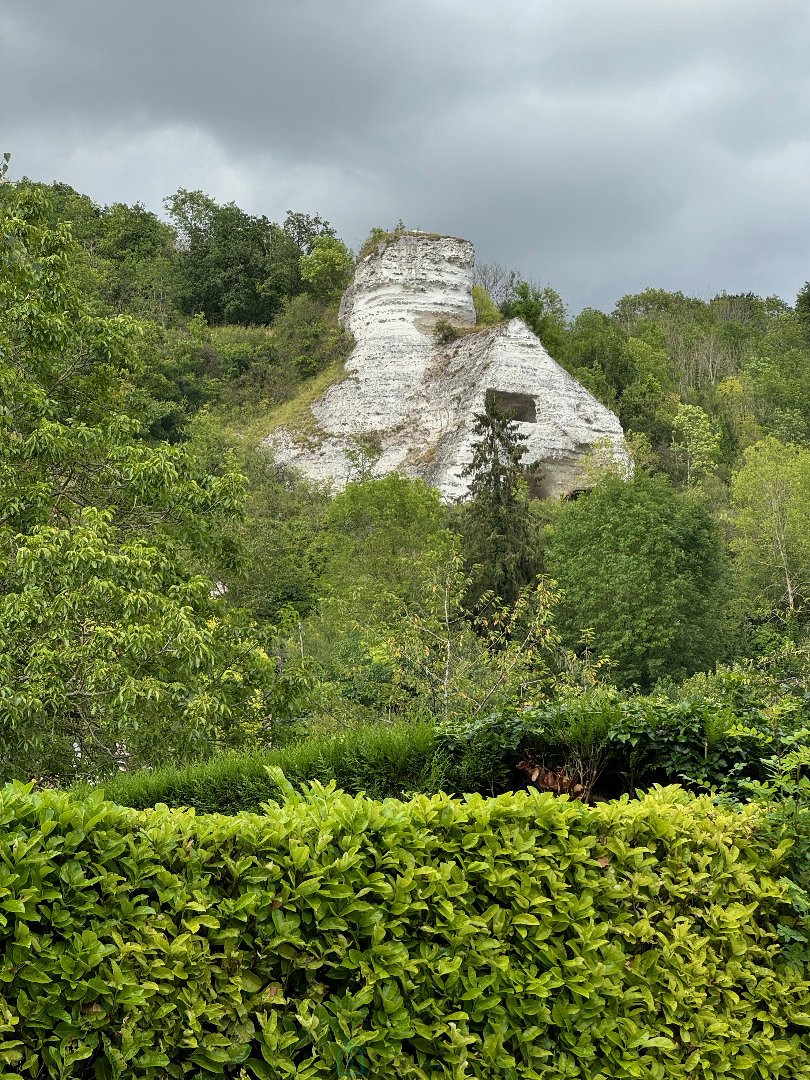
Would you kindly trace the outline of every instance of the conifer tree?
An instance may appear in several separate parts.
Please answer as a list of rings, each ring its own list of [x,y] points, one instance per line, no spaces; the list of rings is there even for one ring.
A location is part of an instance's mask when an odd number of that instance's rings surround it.
[[[466,559],[472,579],[470,600],[474,602],[490,591],[504,603],[513,603],[522,589],[535,578],[537,570],[537,546],[534,540],[525,472],[522,462],[526,452],[525,439],[516,422],[498,409],[494,393],[490,390],[486,394],[484,411],[476,415],[473,431],[476,436],[472,460],[463,473],[470,478],[470,499],[463,506],[460,521]]]

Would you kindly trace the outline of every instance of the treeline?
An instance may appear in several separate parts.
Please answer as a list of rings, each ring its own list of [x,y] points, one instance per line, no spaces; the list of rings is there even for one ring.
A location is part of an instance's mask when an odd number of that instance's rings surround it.
[[[182,189],[165,199],[166,221],[142,205],[117,203],[102,207],[65,184],[40,185],[21,182],[48,194],[54,219],[71,223],[73,237],[87,253],[88,286],[116,311],[140,315],[164,323],[179,315],[203,314],[208,324],[267,325],[273,321],[288,300],[305,292],[330,300],[344,288],[354,260],[330,224],[319,215],[288,211],[282,224],[271,221],[265,216],[249,214],[232,203],[220,204],[203,192]]]
[[[588,308],[569,320],[563,300],[553,289],[522,281],[517,273],[484,266],[477,276],[500,297],[502,314],[521,317],[540,336],[549,352],[619,416],[639,458],[684,484],[702,481],[714,488],[727,482],[746,447],[769,435],[783,442],[806,445],[810,436],[810,283],[801,291],[793,308],[780,298],[721,294],[706,300],[654,289],[620,298],[611,314]]]
[[[239,407],[276,404],[292,396],[303,381],[344,355],[348,345],[336,319],[337,303],[354,267],[353,255],[321,215],[289,210],[281,224],[246,212],[232,203],[222,204],[202,192],[182,189],[164,200],[168,221],[137,203],[102,206],[65,184],[44,185],[22,181],[18,187],[41,194],[48,202],[50,223],[68,222],[75,242],[72,273],[84,296],[98,310],[137,318],[142,338],[141,413],[146,438],[177,440],[185,437],[185,424],[200,409],[211,404]],[[277,326],[272,344],[265,330],[271,323]]]
[[[808,600],[810,585],[810,288],[795,303],[724,295],[705,302],[654,290],[621,300],[611,314],[587,310],[571,320],[554,291],[485,267],[474,294],[482,323],[519,315],[539,334],[550,352],[621,416],[637,466],[630,481],[593,460],[593,490],[572,503],[530,500],[516,427],[488,406],[479,417],[469,500],[447,508],[425,484],[397,475],[372,480],[363,454],[347,491],[335,497],[281,470],[257,446],[278,409],[304,409],[312,387],[338,369],[352,344],[337,323],[337,301],[354,264],[351,255],[319,215],[291,214],[280,225],[182,189],[168,201],[169,222],[137,206],[100,207],[63,185],[0,183],[0,723],[3,775],[67,782],[149,765],[187,762],[246,747],[262,748],[367,723],[431,723],[460,737],[494,717],[494,729],[524,709],[606,692],[630,700],[641,692],[704,700],[722,730],[751,713],[780,753],[808,727]]]
[[[353,256],[321,215],[289,211],[281,224],[246,212],[232,203],[221,205],[203,192],[181,189],[165,200],[167,221],[138,204],[101,206],[64,184],[45,185],[55,219],[68,221],[84,253],[83,288],[115,311],[127,313],[161,327],[190,332],[184,343],[158,336],[150,359],[153,370],[166,365],[166,350],[176,354],[175,368],[161,372],[187,411],[234,394],[233,384],[249,373],[245,399],[258,390],[271,404],[293,394],[300,378],[314,375],[335,357],[324,343],[323,307],[335,304],[351,276]],[[637,455],[680,482],[728,480],[744,449],[764,436],[805,445],[810,437],[810,285],[801,290],[794,307],[777,297],[721,294],[706,300],[654,289],[621,298],[610,313],[587,308],[571,319],[559,294],[493,264],[476,270],[479,316],[486,321],[519,316],[537,333],[551,354],[617,414],[633,440]],[[273,326],[281,317],[285,348],[276,356],[263,355],[259,337],[233,328]],[[391,235],[374,228],[371,241]],[[333,319],[326,318],[334,337],[339,333]]]

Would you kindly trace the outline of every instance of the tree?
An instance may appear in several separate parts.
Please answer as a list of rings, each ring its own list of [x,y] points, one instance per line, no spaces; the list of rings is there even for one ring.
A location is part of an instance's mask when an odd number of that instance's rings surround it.
[[[669,445],[671,441],[672,419],[678,404],[677,394],[667,393],[653,375],[644,374],[632,382],[623,392],[619,405],[618,414],[625,430],[641,433],[647,436],[652,446]]]
[[[136,534],[129,537],[113,524],[113,513],[88,507],[68,526],[40,526],[4,544],[4,578],[0,601],[0,718],[3,778],[40,776],[67,781],[77,777],[92,779],[127,768],[205,757],[215,750],[268,738],[268,722],[278,702],[274,666],[259,637],[211,597],[211,581],[203,575],[182,574],[167,545]]]
[[[665,477],[638,472],[630,481],[611,474],[574,502],[561,504],[546,551],[546,568],[561,590],[557,621],[565,641],[573,647],[589,631],[590,647],[597,657],[609,657],[613,662],[616,682],[649,689],[662,676],[677,678],[712,666],[723,654],[728,604],[728,565],[720,533],[705,508],[690,496],[677,493]]]
[[[466,605],[470,586],[437,491],[422,482],[393,473],[383,478],[351,484],[330,503],[323,538],[325,599],[303,625],[301,645],[320,664],[320,702],[344,719],[348,715],[379,717],[382,712],[424,720],[462,721],[514,706],[528,696],[543,696],[563,681],[562,671],[579,674],[578,665],[560,648],[551,613],[552,598],[546,585],[527,586],[508,606],[490,596],[481,617],[472,619]]]
[[[247,214],[233,203],[220,205],[204,192],[180,189],[165,202],[178,234],[179,252],[179,305],[188,314],[202,312],[209,323],[269,323],[280,309],[284,299],[300,291],[300,248],[293,237],[268,219]]]
[[[807,345],[810,345],[810,282],[806,282],[804,287],[799,293],[796,300],[795,310],[804,340]]]
[[[3,776],[95,777],[120,767],[209,754],[219,747],[268,736],[268,724],[285,696],[259,634],[212,598],[211,567],[219,539],[211,523],[240,512],[245,481],[225,460],[216,476],[202,472],[186,447],[149,446],[138,438],[139,421],[127,412],[130,379],[137,363],[135,325],[126,317],[101,317],[89,306],[72,275],[75,251],[67,225],[54,225],[47,193],[33,186],[0,184],[0,589],[0,761]]]
[[[96,246],[97,254],[104,260],[102,293],[115,309],[153,318],[165,326],[175,301],[177,286],[177,255],[172,227],[137,202],[134,206],[118,203],[107,207],[101,213],[101,233]]]
[[[325,519],[324,552],[324,578],[329,595],[345,594],[361,586],[372,595],[398,598],[403,602],[415,602],[431,569],[446,560],[452,546],[452,537],[448,528],[446,512],[440,501],[438,492],[420,480],[393,473],[384,477],[350,483],[331,503]]]
[[[436,490],[422,482],[394,473],[382,478],[349,483],[343,492],[333,499],[326,514],[321,542],[323,561],[321,605],[302,626],[301,649],[318,664],[320,693],[333,700],[342,717],[355,710],[358,716],[405,709],[414,689],[405,689],[398,674],[397,645],[404,623],[434,604],[433,584],[449,560],[454,539],[447,526],[447,515]]]
[[[736,569],[744,593],[756,612],[796,613],[810,598],[810,449],[783,444],[771,436],[746,449],[742,466],[733,478],[731,522],[734,530],[732,546],[736,556]]]
[[[534,580],[537,570],[537,547],[529,505],[528,490],[521,462],[526,452],[525,438],[515,422],[498,410],[492,391],[486,394],[484,412],[476,415],[473,431],[477,437],[473,447],[473,457],[464,474],[470,477],[470,497],[460,508],[458,524],[464,543],[464,554],[472,580],[470,599],[473,603],[490,590],[504,603],[514,602],[523,588]]]
[[[559,354],[560,362],[608,405],[612,407],[637,374],[637,366],[632,352],[628,350],[619,326],[615,319],[599,311],[585,308],[573,321],[565,337]]]
[[[487,263],[476,261],[473,272],[474,278],[474,286],[482,290],[498,308],[511,299],[515,285],[523,279],[517,270],[508,270],[497,262]]]
[[[348,285],[354,268],[354,257],[344,243],[333,236],[319,236],[312,241],[310,253],[303,256],[300,261],[301,278],[308,291],[317,299],[328,302],[337,300]]]
[[[250,440],[235,440],[216,417],[204,411],[196,416],[189,425],[192,449],[204,468],[214,472],[232,457],[248,482],[243,512],[211,523],[221,534],[217,571],[218,579],[228,584],[223,599],[226,605],[248,610],[259,622],[275,624],[289,616],[302,617],[313,609],[323,595],[324,515],[330,503],[326,493],[303,479],[276,466],[269,451]]]
[[[683,463],[687,485],[693,484],[712,474],[717,469],[720,447],[720,439],[705,411],[698,406],[680,404],[672,421],[672,445],[677,458]]]
[[[311,253],[315,239],[323,237],[335,237],[335,231],[328,221],[322,218],[317,214],[313,215],[288,210],[282,228],[293,240],[303,256]]]
[[[540,339],[551,354],[556,355],[561,351],[565,332],[566,309],[563,301],[558,293],[549,285],[541,288],[527,281],[511,281],[508,299],[501,304],[501,310],[505,318],[521,318],[526,324]]]
[[[761,433],[771,435],[783,442],[807,442],[810,438],[810,340],[808,306],[810,302],[810,291],[804,289],[797,300],[795,313],[775,305],[767,323],[767,331],[743,359],[741,372],[748,408],[757,422]]]

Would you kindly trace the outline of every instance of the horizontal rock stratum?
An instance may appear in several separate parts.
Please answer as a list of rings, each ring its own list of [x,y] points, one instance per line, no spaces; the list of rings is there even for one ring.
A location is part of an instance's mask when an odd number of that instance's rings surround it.
[[[526,463],[534,493],[542,497],[569,495],[587,486],[586,463],[598,448],[624,467],[630,466],[619,419],[549,356],[538,337],[519,318],[476,330],[472,293],[474,248],[466,239],[407,232],[387,239],[358,264],[353,282],[341,301],[340,320],[357,341],[342,377],[313,402],[305,433],[281,428],[268,438],[278,463],[298,468],[310,478],[340,488],[355,476],[362,448],[373,443],[380,452],[372,473],[379,476],[396,470],[423,479],[439,488],[447,500],[465,496],[470,482],[463,471],[472,459],[475,415],[483,410],[487,391],[494,390],[497,406],[515,419],[526,438]],[[445,320],[463,333],[447,345],[437,344],[433,333],[438,320]]]

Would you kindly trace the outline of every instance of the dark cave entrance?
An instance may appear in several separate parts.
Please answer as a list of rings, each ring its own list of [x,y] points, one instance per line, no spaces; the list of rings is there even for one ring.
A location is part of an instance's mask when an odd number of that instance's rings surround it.
[[[534,396],[526,394],[489,389],[486,394],[491,394],[495,408],[500,414],[520,423],[537,423],[536,405]]]

